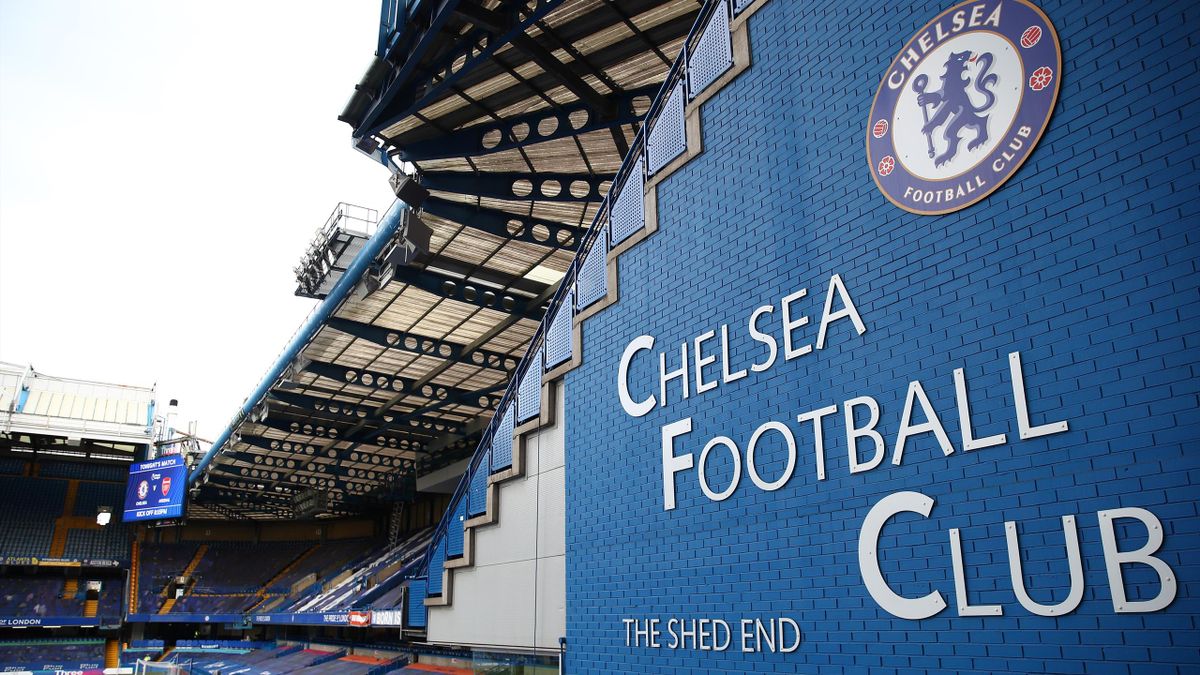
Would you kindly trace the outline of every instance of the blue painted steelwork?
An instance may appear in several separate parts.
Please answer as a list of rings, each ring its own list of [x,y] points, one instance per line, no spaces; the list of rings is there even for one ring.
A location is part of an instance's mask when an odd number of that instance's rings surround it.
[[[491,120],[430,139],[407,144],[400,149],[400,157],[407,161],[416,161],[466,156],[479,156],[501,152],[561,138],[580,136],[593,131],[639,123],[644,116],[637,114],[635,100],[642,97],[648,99],[656,93],[658,86],[643,86],[609,98],[618,113],[608,118],[602,118],[588,102],[580,101],[555,108],[544,109],[498,121]]]
[[[466,362],[476,366],[508,372],[516,368],[517,357],[494,351],[478,348],[466,353],[464,346],[456,343],[398,330],[376,326],[338,317],[333,317],[328,320],[326,325],[344,333],[373,342],[378,345],[411,353],[428,355]]]
[[[21,389],[18,395],[16,403],[15,412],[19,413],[23,411],[29,397],[29,389],[28,385],[24,385]]]
[[[542,367],[542,348],[548,328],[546,321],[542,321],[530,342],[529,346],[507,387],[489,426],[484,431],[468,469],[463,475],[451,499],[452,504],[469,489],[471,477],[487,456],[487,450],[491,447],[491,464],[493,471],[503,467],[506,460],[511,465],[512,426],[518,395],[517,386],[529,369]],[[575,287],[582,271],[582,265],[590,252],[603,258],[609,247],[607,222],[609,218],[610,200],[606,197],[601,203],[590,226],[582,239],[577,253],[546,309],[546,316],[556,316],[561,306],[572,298],[569,290]],[[613,184],[622,185],[638,166],[638,159],[645,156],[645,131],[663,111],[666,100],[685,77],[686,48],[675,61],[653,102],[648,113],[616,175],[612,177]],[[719,5],[716,0],[708,0],[700,12],[684,44],[694,41]],[[440,576],[441,564],[433,565],[436,547],[432,545],[427,549],[422,568],[427,572],[436,567]],[[445,536],[452,512],[447,511],[435,529],[433,537]],[[577,311],[584,308],[577,299],[584,293],[581,287],[576,298]],[[503,444],[508,445],[508,459],[504,457]]]
[[[431,171],[422,174],[422,185],[428,189],[501,199],[534,199],[541,201],[597,202],[602,201],[602,183],[612,180],[613,175],[605,174],[533,172],[529,173],[501,172],[476,173],[470,172]]]
[[[330,292],[296,334],[224,430],[220,434],[189,476],[189,485],[194,483],[206,470],[219,450],[230,438],[240,423],[263,398],[298,355],[350,293],[368,268],[406,221],[405,214],[409,207],[397,199],[378,224],[378,230],[368,241]]]
[[[556,222],[533,218],[498,210],[479,207],[429,196],[423,204],[423,213],[442,217],[467,227],[507,239],[572,251],[577,249],[580,236],[585,230],[581,227],[575,227]]]
[[[400,65],[355,131],[353,136],[361,138],[377,133],[411,114],[455,84],[462,75],[475,69],[479,63],[489,60],[497,49],[510,43],[514,36],[521,33],[561,4],[565,0],[542,0],[530,11],[525,12],[520,6],[511,7],[509,16],[514,20],[511,29],[498,36],[484,28],[476,28],[457,40],[459,46],[434,63],[420,69],[429,75],[423,82],[409,83],[410,78],[417,70],[422,58],[458,5],[458,0],[443,0],[429,16],[426,29],[405,44],[412,44],[405,54],[392,59]],[[385,118],[380,119],[404,86],[428,84],[421,96],[411,95],[403,101],[401,110]],[[436,3],[416,1],[409,16],[421,14],[423,5]],[[388,51],[392,44],[403,47],[400,42],[389,40]],[[416,88],[409,87],[409,93]],[[466,60],[458,65],[460,59]]]

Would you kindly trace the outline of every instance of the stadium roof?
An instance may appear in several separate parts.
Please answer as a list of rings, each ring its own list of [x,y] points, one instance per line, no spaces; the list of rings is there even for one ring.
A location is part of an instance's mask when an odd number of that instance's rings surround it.
[[[52,376],[36,371],[32,366],[0,362],[0,449],[19,452],[26,451],[70,456],[133,461],[136,450],[153,442],[156,393],[154,387],[142,387]]]
[[[376,57],[340,118],[352,125],[355,147],[391,169],[411,174],[428,192],[415,222],[406,209],[395,209],[376,224],[374,213],[339,204],[298,268],[299,294],[324,299],[280,363],[246,402],[195,477],[202,483],[190,512],[197,517],[275,518],[288,516],[292,495],[308,487],[329,493],[329,514],[345,513],[412,493],[417,477],[470,456],[614,176],[702,5],[696,2],[574,0],[484,3],[416,0],[407,6],[385,0]],[[410,255],[415,243],[424,253]]]

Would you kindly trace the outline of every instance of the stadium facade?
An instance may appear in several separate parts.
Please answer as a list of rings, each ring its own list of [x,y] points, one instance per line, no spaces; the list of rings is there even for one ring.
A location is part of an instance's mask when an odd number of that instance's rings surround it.
[[[299,293],[321,302],[191,475],[190,523],[138,534],[123,604],[128,651],[231,650],[245,663],[362,673],[424,667],[580,672],[1186,672],[1200,667],[1196,332],[1199,177],[1190,145],[1198,137],[1194,10],[1189,4],[992,0],[929,4],[727,0],[698,3],[448,3],[384,3],[375,60],[344,111],[357,149],[390,169],[399,201],[382,216],[340,205],[298,268]],[[248,635],[261,642],[179,643],[181,625],[224,640]]]

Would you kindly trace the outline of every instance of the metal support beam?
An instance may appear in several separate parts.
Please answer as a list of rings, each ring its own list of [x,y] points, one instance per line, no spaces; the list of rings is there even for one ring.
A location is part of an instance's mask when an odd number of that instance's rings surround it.
[[[383,466],[366,470],[343,469],[335,465],[313,463],[323,469],[297,470],[285,475],[277,469],[273,472],[267,468],[255,468],[214,464],[209,483],[233,489],[240,489],[253,492],[259,497],[276,496],[273,490],[276,486],[289,490],[316,486],[322,489],[344,489],[348,492],[368,488],[378,483],[395,470]],[[258,485],[268,486],[272,490],[259,490]],[[272,473],[278,474],[279,478],[271,478]],[[296,480],[290,480],[290,476],[296,476]]]
[[[455,41],[455,46],[427,68],[421,67],[424,77],[415,82],[413,75],[437,32],[456,9],[459,0],[447,0],[441,5],[436,5],[437,13],[430,19],[430,28],[406,44],[396,43],[400,47],[409,47],[406,54],[387,54],[388,59],[401,65],[398,72],[390,80],[354,132],[357,138],[376,133],[407,117],[423,106],[425,101],[437,98],[466,74],[473,73],[479,62],[489,60],[496,50],[508,44],[513,36],[519,34],[562,4],[565,0],[545,0],[530,12],[522,6],[512,5],[508,10],[509,19],[504,31],[495,31],[479,28],[468,33]]]
[[[510,40],[512,45],[529,56],[533,61],[545,71],[555,76],[563,85],[602,117],[609,118],[615,116],[616,106],[588,84],[568,66],[557,59],[552,52],[526,33],[520,32],[511,36]],[[460,15],[476,25],[494,32],[501,32],[508,24],[507,18],[498,13],[473,4],[459,3],[455,11]]]
[[[544,308],[527,299],[472,281],[428,269],[420,270],[410,267],[397,267],[394,279],[441,297],[504,313],[519,318],[540,322],[544,314]]]
[[[338,440],[342,430],[338,426],[324,423],[320,419],[307,418],[303,420],[289,420],[276,415],[272,412],[267,418],[260,420],[256,424],[287,433],[302,435],[316,439]]]
[[[582,228],[555,222],[528,217],[493,209],[461,203],[431,196],[424,204],[424,212],[500,238],[573,251],[578,249],[580,239],[586,230]]]
[[[425,257],[422,262],[425,270],[433,274],[440,274],[450,281],[455,282],[465,278],[515,293],[521,293],[531,296],[540,295],[547,287],[546,283],[521,276],[516,276],[473,263],[460,260],[439,254],[440,255]]]
[[[356,369],[318,361],[312,361],[307,365],[306,370],[326,378],[345,383],[350,383],[379,390],[400,392],[419,397],[436,400],[446,400],[453,399],[467,405],[486,408],[491,401],[487,396],[477,396],[474,391],[432,383],[417,386],[416,381],[410,378],[371,371]],[[427,418],[423,420],[412,419],[403,425],[392,424],[391,429],[411,431],[418,429],[441,431],[451,431],[458,426],[455,422],[438,418]]]
[[[637,123],[643,118],[635,112],[634,99],[640,97],[653,98],[659,87],[655,85],[605,97],[614,111],[608,118],[597,114],[592,106],[582,101],[545,109],[496,121],[482,123],[459,129],[437,137],[408,144],[399,148],[401,158],[407,161],[418,161],[469,156],[482,156],[528,146],[546,141],[577,136],[596,131]]]
[[[271,396],[282,402],[299,407],[340,416],[347,422],[359,422],[352,429],[342,434],[340,440],[347,441],[351,433],[357,433],[365,429],[372,434],[386,434],[417,433],[424,435],[443,432],[456,425],[455,421],[436,417],[410,416],[394,411],[388,416],[392,419],[370,418],[377,409],[297,393],[274,391]],[[430,397],[438,401],[444,401],[448,404],[468,405],[473,407],[492,408],[499,402],[500,396],[492,394],[433,385],[446,395]],[[370,419],[370,427],[364,422]],[[413,395],[424,395],[418,392]]]
[[[477,350],[469,356],[464,356],[462,345],[455,343],[399,330],[394,330],[342,318],[334,317],[327,322],[328,326],[342,332],[374,343],[378,345],[411,353],[431,356],[470,364],[511,374],[517,364],[517,358],[498,352],[483,350]]]
[[[613,181],[614,174],[493,172],[482,173],[442,171],[430,171],[421,174],[422,185],[429,189],[475,196],[508,200],[529,200],[563,202],[601,202],[604,196],[603,183]]]

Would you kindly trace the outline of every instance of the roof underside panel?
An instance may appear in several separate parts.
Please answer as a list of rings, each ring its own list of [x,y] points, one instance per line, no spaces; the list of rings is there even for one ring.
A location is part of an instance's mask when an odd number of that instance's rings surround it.
[[[665,77],[702,5],[694,0],[543,0],[529,3],[451,1],[415,4],[425,13],[411,25],[399,27],[384,79],[353,136],[373,139],[396,160],[409,161],[430,192],[419,218],[432,230],[428,251],[399,269],[387,284],[351,295],[303,349],[287,375],[279,380],[214,461],[191,515],[231,518],[287,518],[293,494],[307,487],[329,493],[329,514],[351,513],[409,496],[416,476],[469,456],[538,326],[544,310],[634,138],[656,90]],[[464,56],[465,46],[474,45],[474,59]]]

